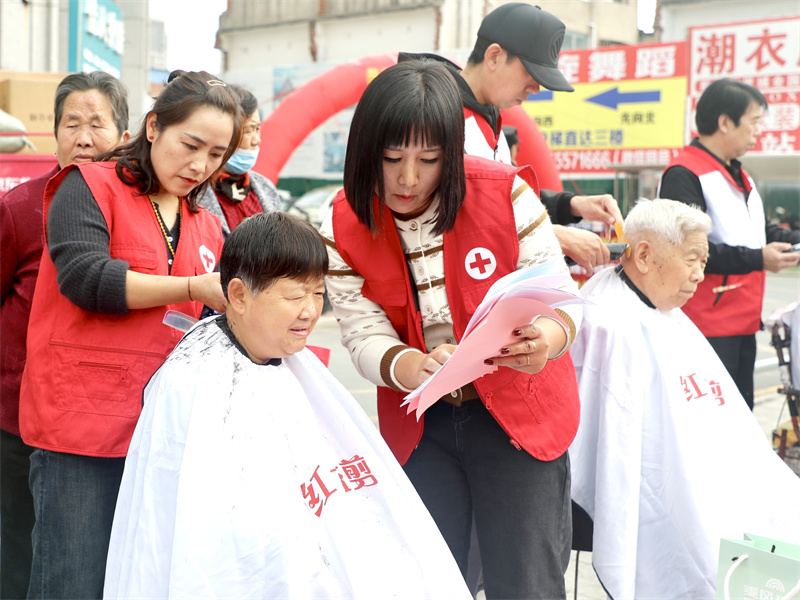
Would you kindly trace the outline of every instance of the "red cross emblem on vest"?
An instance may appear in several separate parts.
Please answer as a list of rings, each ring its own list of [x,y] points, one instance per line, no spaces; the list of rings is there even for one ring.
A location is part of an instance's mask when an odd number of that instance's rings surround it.
[[[216,264],[216,258],[213,252],[204,245],[201,245],[199,249],[199,253],[203,267],[207,273],[212,273]]]
[[[485,248],[479,247],[471,250],[467,253],[465,260],[465,268],[470,277],[478,280],[482,280],[491,276],[495,271],[497,264],[496,258],[492,252]]]

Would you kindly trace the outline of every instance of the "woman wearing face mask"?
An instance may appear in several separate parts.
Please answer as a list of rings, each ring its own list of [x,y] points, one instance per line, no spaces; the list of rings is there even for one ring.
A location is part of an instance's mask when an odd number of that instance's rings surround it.
[[[257,159],[261,140],[259,131],[261,122],[258,110],[258,102],[253,94],[240,86],[232,85],[231,88],[239,95],[239,103],[245,116],[242,128],[243,132],[240,145],[218,173],[213,176],[212,183],[199,198],[199,204],[220,219],[225,238],[245,218],[257,213],[279,211],[281,206],[280,198],[274,185],[270,180],[251,170]]]

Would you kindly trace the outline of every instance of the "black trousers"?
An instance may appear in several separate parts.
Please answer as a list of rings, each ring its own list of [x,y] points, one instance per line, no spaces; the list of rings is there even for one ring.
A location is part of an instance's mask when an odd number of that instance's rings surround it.
[[[31,569],[32,551],[31,536],[35,520],[33,500],[29,485],[30,456],[34,449],[24,444],[20,437],[0,429],[0,598],[5,599],[18,599],[27,597]]]
[[[480,549],[486,597],[508,599],[514,598],[555,600],[566,596],[564,576],[569,561],[572,536],[569,459],[567,453],[552,461],[540,461],[523,450],[518,450],[479,399],[474,399],[457,406],[439,401],[426,412],[423,436],[404,468],[440,530],[462,572],[466,576],[473,517]]]
[[[706,338],[718,355],[736,384],[752,412],[754,405],[754,369],[757,351],[755,334],[738,336],[712,337]]]

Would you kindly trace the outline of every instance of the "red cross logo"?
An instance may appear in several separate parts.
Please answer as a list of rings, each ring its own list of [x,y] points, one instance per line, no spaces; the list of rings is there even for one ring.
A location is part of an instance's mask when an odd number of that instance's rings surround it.
[[[209,273],[213,272],[216,262],[216,258],[213,252],[204,245],[201,245],[199,249],[199,254],[205,271]]]
[[[487,269],[486,268],[487,265],[491,265],[491,260],[487,258],[483,258],[479,253],[476,253],[475,258],[475,262],[471,263],[469,267],[473,269],[477,268],[481,274],[485,273]]]
[[[473,249],[467,253],[465,260],[465,268],[470,277],[480,280],[490,277],[494,272],[497,265],[495,257],[491,251],[485,248],[478,247]]]

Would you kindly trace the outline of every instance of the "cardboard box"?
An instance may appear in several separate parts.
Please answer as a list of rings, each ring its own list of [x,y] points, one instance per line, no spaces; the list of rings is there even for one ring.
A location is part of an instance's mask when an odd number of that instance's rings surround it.
[[[0,108],[20,120],[28,132],[30,141],[36,146],[36,152],[28,147],[18,153],[23,154],[53,154],[56,150],[56,142],[53,134],[54,114],[54,100],[56,88],[68,73],[21,72],[15,71],[0,71]]]
[[[4,69],[0,69],[0,81],[8,79],[18,81],[46,81],[55,83],[56,85],[62,81],[69,73],[33,71],[19,71]]]

